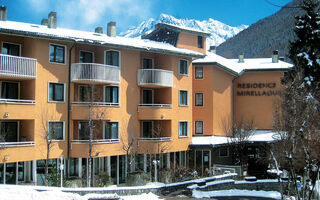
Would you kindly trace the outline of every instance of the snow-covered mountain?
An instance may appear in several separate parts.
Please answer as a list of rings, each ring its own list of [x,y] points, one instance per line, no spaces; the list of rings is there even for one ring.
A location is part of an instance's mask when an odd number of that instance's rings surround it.
[[[247,25],[242,25],[237,27],[233,27],[225,24],[221,22],[211,19],[201,21],[193,19],[178,19],[170,15],[165,14],[161,14],[158,19],[149,18],[149,20],[141,22],[137,27],[133,26],[126,31],[119,34],[120,36],[127,37],[131,37],[135,38],[147,33],[151,32],[155,28],[155,24],[160,23],[165,23],[195,29],[206,32],[211,33],[211,37],[207,39],[207,46],[208,48],[213,45],[217,46],[223,42],[227,39],[232,37],[241,31],[247,28]]]

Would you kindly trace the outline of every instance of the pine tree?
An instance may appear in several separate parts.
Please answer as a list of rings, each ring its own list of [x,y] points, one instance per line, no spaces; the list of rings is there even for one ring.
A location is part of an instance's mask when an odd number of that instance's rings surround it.
[[[303,0],[302,8],[305,12],[305,15],[295,18],[297,19],[295,32],[297,37],[296,41],[290,42],[290,46],[289,57],[292,61],[294,65],[294,69],[290,72],[288,78],[292,80],[298,76],[299,78],[303,79],[304,86],[310,89],[314,92],[319,91],[320,87],[320,25],[319,4],[319,0]]]

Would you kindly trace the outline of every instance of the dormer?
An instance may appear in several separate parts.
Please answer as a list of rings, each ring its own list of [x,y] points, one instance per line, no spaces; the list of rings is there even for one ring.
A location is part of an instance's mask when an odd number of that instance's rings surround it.
[[[150,33],[142,36],[142,39],[147,39],[162,42],[168,43],[176,47],[181,48],[189,49],[195,51],[205,54],[206,52],[206,38],[210,36],[210,34],[208,33],[197,30],[179,26],[162,23],[159,23],[155,25],[155,29]]]

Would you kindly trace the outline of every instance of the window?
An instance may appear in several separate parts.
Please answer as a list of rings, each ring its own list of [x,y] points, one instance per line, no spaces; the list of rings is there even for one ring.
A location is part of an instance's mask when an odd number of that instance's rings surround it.
[[[119,104],[119,87],[117,86],[105,86],[105,102],[110,103],[112,103]]]
[[[78,125],[78,136],[79,140],[88,140],[89,138],[89,122],[87,121],[81,121],[83,122],[79,122]]]
[[[0,121],[0,137],[2,138],[0,142],[17,142],[18,140],[18,122],[16,121]]]
[[[120,66],[119,61],[119,52],[117,51],[106,51],[105,56],[105,64],[108,65],[115,66],[119,67]]]
[[[179,122],[179,136],[188,136],[188,122],[186,121],[181,121],[183,122]]]
[[[204,129],[203,125],[203,121],[195,121],[195,134],[203,134],[203,127]]]
[[[60,45],[50,44],[49,53],[49,61],[55,63],[65,64],[65,46]]]
[[[179,93],[179,105],[186,106],[188,105],[188,91],[182,90],[180,90]]]
[[[203,48],[203,37],[202,36],[198,36],[198,48]]]
[[[80,85],[79,87],[78,98],[79,102],[91,102],[92,96],[92,86],[88,85]]]
[[[203,67],[202,66],[199,66],[195,67],[195,79],[203,79]]]
[[[2,53],[8,55],[16,56],[20,56],[20,45],[17,44],[7,43],[4,42],[2,48]]]
[[[47,136],[49,140],[63,140],[64,138],[64,122],[60,121],[61,122],[48,122],[48,134]]]
[[[219,148],[219,157],[228,157],[229,155],[229,149],[226,147],[221,147],[223,148]]]
[[[142,124],[142,137],[145,138],[152,138],[153,125],[152,121],[143,121]]]
[[[179,70],[181,75],[188,75],[188,61],[186,60],[180,60],[179,63]]]
[[[0,87],[1,91],[1,95],[0,98],[5,99],[19,99],[19,83],[13,82],[1,82],[1,87],[0,85],[1,89]]]
[[[148,58],[143,58],[142,61],[142,65],[143,63],[142,68],[143,69],[152,69],[153,67],[153,60]]]
[[[203,93],[195,93],[195,106],[203,106]]]
[[[104,139],[119,139],[119,122],[105,122],[104,137]]]
[[[49,101],[57,101],[64,102],[64,87],[65,87],[64,83],[49,83]]]
[[[80,63],[93,63],[93,53],[91,52],[84,51],[80,51],[80,60],[79,58]]]

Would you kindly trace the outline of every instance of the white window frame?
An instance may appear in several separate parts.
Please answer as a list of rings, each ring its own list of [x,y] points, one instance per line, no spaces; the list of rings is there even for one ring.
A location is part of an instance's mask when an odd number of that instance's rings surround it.
[[[21,48],[21,44],[20,43],[16,43],[4,41],[2,41],[1,52],[2,54],[3,52],[3,44],[5,43],[9,44],[18,45],[19,47],[19,56],[21,56],[21,50],[22,52]]]
[[[63,136],[63,139],[61,140],[53,139],[50,141],[65,141],[65,121],[47,121],[47,136],[49,133],[49,125],[50,123],[61,122],[63,123],[63,134],[62,132]]]
[[[179,75],[185,76],[189,76],[189,61],[185,59],[179,59]],[[186,61],[187,65],[187,74],[182,74],[180,70],[181,69],[180,66],[181,68],[180,63],[181,60]]]
[[[185,138],[189,137],[189,131],[190,133],[189,128],[189,121],[185,120],[181,120],[180,122],[179,120],[178,127],[178,134],[179,138]],[[186,136],[184,135],[180,135],[180,123],[183,123],[181,122],[186,122],[187,124],[187,135]]]
[[[204,67],[202,66],[195,66],[195,72],[194,79],[197,80],[203,80],[204,78]],[[202,68],[202,78],[198,78],[196,77],[197,73],[196,72],[196,68]]]
[[[106,63],[106,52],[111,51],[115,51],[119,53],[119,66],[113,66],[115,67],[119,67],[121,70],[121,51],[114,49],[107,49],[109,50],[105,50],[104,53],[104,65],[108,65]],[[109,65],[112,66],[114,65]]]
[[[85,50],[79,50],[79,64],[80,62],[80,58],[81,52],[93,53],[92,54],[93,57],[92,58],[92,63],[96,62],[95,61],[95,56],[94,52]]]
[[[60,44],[54,43],[49,43],[49,49],[48,53],[49,51],[48,62],[52,64],[66,65],[67,61],[67,45]],[[52,62],[50,60],[50,46],[53,45],[64,47],[65,51],[64,52],[64,63]]]
[[[20,99],[20,82],[7,80],[4,80],[0,81],[0,96],[2,92],[2,82],[19,83],[18,84],[18,99]],[[1,95],[0,97],[1,99]]]
[[[143,134],[143,122],[151,122],[151,126],[152,126],[151,130],[153,133],[154,125],[154,121],[152,120],[141,120],[141,134],[140,134],[142,139],[143,137],[144,139]]]
[[[202,92],[195,92],[194,95],[194,106],[197,107],[204,107],[204,93]],[[197,101],[196,102],[197,97],[196,99],[196,94],[202,94],[202,105],[196,105]]]
[[[204,121],[202,120],[195,120],[194,123],[194,134],[197,135],[204,135]],[[197,131],[197,125],[196,127],[197,122],[202,122],[202,133],[197,133],[196,129]]]
[[[118,101],[118,106],[120,106],[121,98],[120,99],[121,95],[121,90],[119,89],[121,89],[120,85],[116,85],[112,84],[113,85],[105,85],[103,88],[103,102],[106,102],[105,95],[106,86],[107,88],[109,86],[118,87],[118,99],[119,103]],[[109,101],[108,103],[110,103]]]
[[[145,69],[143,67],[143,59],[148,59],[152,60],[152,68],[150,69],[154,69],[154,59],[149,57],[142,57],[141,60],[141,69]]]
[[[61,82],[48,82],[48,86],[47,93],[48,91],[47,98],[49,103],[65,103],[66,99],[66,83]],[[58,101],[50,100],[49,97],[50,91],[49,93],[50,88],[50,84],[52,83],[53,84],[63,84],[64,86],[64,88],[63,101]]]
[[[105,124],[108,123],[118,123],[118,139],[116,140],[120,141],[120,129],[121,131],[120,126],[120,121],[103,121],[103,140],[111,140],[109,139],[105,139]]]
[[[154,89],[148,88],[142,88],[141,99],[141,103],[143,103],[143,91],[147,90],[151,90],[152,92],[152,103],[150,104],[154,104]]]
[[[190,106],[189,105],[189,91],[187,90],[179,90],[179,106],[184,107]],[[187,104],[186,105],[182,104],[180,104],[181,100],[180,102],[181,98],[180,91],[186,91],[187,93]]]
[[[229,157],[230,153],[229,151],[229,147],[220,147],[219,150],[219,157],[223,158],[228,157]],[[225,148],[227,151],[227,156],[221,156],[221,152],[220,154],[221,148]]]

